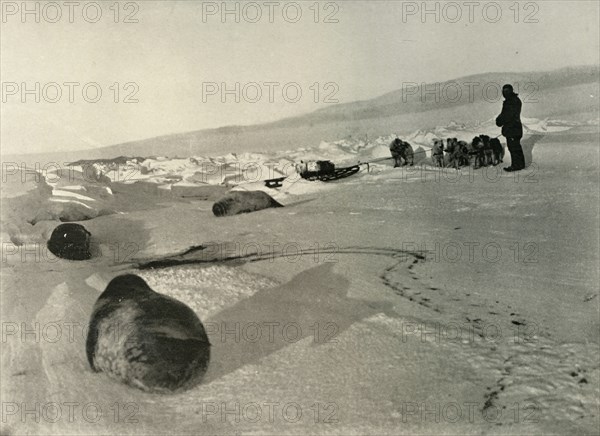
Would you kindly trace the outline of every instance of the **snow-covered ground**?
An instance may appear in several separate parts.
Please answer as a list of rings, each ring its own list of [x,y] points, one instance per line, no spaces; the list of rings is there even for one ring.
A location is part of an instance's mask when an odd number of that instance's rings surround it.
[[[162,156],[143,159],[133,158],[124,162],[113,163],[105,162],[93,162],[72,166],[73,170],[91,177],[108,177],[112,182],[129,183],[144,181],[161,185],[168,189],[172,187],[223,184],[234,185],[291,175],[295,175],[295,164],[302,160],[313,160],[326,159],[334,161],[338,165],[349,165],[389,156],[389,144],[397,135],[392,134],[371,140],[367,138],[359,139],[345,139],[333,142],[322,142],[318,146],[280,152],[262,153],[231,153],[220,156],[197,156],[182,158]],[[486,134],[495,138],[499,131],[492,119],[482,123],[466,125],[453,122],[428,131],[418,130],[402,138],[410,143],[414,148],[416,161],[430,160],[433,139],[443,139],[453,137],[470,142],[475,135]],[[589,124],[569,121],[528,118],[524,118],[525,134],[545,134],[568,130],[575,126]]]
[[[389,160],[377,163],[346,179],[327,183],[304,181],[291,172],[281,188],[267,188],[250,173],[250,163],[278,178],[301,159],[330,159],[340,166],[389,156],[388,145],[394,135],[374,139],[338,141],[284,153],[250,153],[217,157],[157,158],[117,166],[119,173],[99,164],[94,179],[58,180],[52,185],[16,182],[3,185],[2,334],[2,434],[498,434],[597,434],[599,423],[600,333],[598,282],[598,158],[597,127],[526,119],[527,133],[523,142],[534,163],[524,172],[509,174],[497,167],[474,170],[433,169],[426,161],[411,168],[393,169]],[[129,388],[90,371],[85,354],[85,331],[94,302],[112,276],[128,271],[142,275],[155,290],[178,298],[194,309],[207,328],[212,346],[211,364],[203,384],[174,396],[151,395]],[[36,208],[45,207],[54,197],[93,206],[100,201],[104,212],[82,223],[93,234],[96,257],[83,263],[60,260],[47,253],[44,243],[57,221],[24,222]],[[130,182],[144,180],[170,190],[179,184],[261,188],[286,206],[227,218],[213,217],[211,200],[165,195]],[[481,133],[496,136],[499,130],[490,122],[475,126],[452,125],[403,137],[427,156],[433,137],[469,139]],[[146,263],[167,257],[179,260],[179,265],[163,268],[139,268]]]

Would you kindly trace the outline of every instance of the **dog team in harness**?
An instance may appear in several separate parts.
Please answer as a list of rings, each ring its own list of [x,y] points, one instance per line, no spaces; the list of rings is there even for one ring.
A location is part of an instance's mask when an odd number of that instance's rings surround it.
[[[472,139],[471,144],[454,138],[447,138],[445,144],[443,139],[434,139],[431,154],[431,160],[434,167],[449,167],[458,169],[467,166],[473,166],[475,169],[490,166],[495,166],[503,162],[504,154],[504,149],[498,138],[491,138],[486,135],[480,135]],[[390,145],[390,149],[394,162],[394,167],[410,165],[414,165],[414,152],[412,146],[407,142],[396,138]]]
[[[503,162],[505,151],[498,137],[493,138],[483,134],[473,138],[470,144],[455,138],[447,138],[445,145],[443,139],[434,139],[431,154],[432,164],[436,167],[452,167],[458,169],[462,167],[472,165],[475,169],[490,166],[495,166]],[[502,135],[506,137],[509,151],[511,155],[511,166],[504,168],[505,172],[519,171],[525,168],[525,161],[520,141],[523,135],[523,128],[520,118],[522,103],[511,84],[503,85],[502,92],[505,99],[501,113],[496,119],[496,125],[502,128]],[[408,142],[395,138],[389,146],[395,167],[414,165],[414,150]]]
[[[485,134],[474,137],[470,144],[464,141],[460,141],[455,138],[448,138],[444,148],[444,140],[440,139],[434,140],[434,145],[432,149],[432,162],[435,167],[452,167],[457,169],[461,167],[472,165],[475,169],[488,166],[495,166],[503,162],[504,154],[504,149],[498,138],[491,138]]]

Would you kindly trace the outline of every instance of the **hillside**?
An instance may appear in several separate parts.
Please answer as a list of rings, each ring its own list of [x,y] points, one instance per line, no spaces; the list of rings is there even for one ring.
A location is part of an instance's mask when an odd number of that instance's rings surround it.
[[[438,84],[426,84],[422,94],[420,87],[394,91],[373,99],[328,107],[308,114],[265,124],[249,126],[233,126],[161,136],[109,146],[98,149],[56,154],[52,153],[25,157],[24,161],[69,161],[81,159],[111,158],[122,155],[133,156],[169,155],[182,157],[203,154],[237,152],[287,150],[316,145],[322,140],[334,140],[345,137],[374,137],[395,132],[402,134],[446,124],[450,121],[473,123],[486,121],[498,114],[501,107],[501,98],[496,97],[495,91],[505,83],[512,83],[518,86],[524,103],[523,117],[550,118],[584,121],[598,118],[599,66],[582,66],[545,72],[517,73],[489,73],[464,77]],[[425,95],[425,89],[439,89],[435,93],[439,98],[435,102],[435,95]],[[487,102],[483,90],[487,83],[488,87]],[[461,98],[454,98],[460,88]],[[16,157],[2,156],[5,161]]]

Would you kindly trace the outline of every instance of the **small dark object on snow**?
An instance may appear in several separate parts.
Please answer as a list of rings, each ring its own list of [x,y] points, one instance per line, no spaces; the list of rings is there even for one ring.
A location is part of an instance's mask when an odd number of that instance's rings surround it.
[[[60,224],[54,229],[50,238],[47,243],[48,250],[56,256],[64,259],[73,260],[86,260],[92,257],[90,251],[91,233],[82,225],[74,223]]]
[[[261,191],[232,191],[216,202],[214,204],[212,208],[213,214],[218,217],[229,216],[257,211],[268,208],[275,207],[284,207],[266,193]]]

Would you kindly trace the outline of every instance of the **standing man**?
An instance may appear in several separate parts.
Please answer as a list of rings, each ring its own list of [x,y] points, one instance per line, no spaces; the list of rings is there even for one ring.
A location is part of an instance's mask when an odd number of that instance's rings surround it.
[[[507,84],[502,87],[502,92],[504,99],[503,106],[501,114],[496,119],[496,125],[502,128],[502,135],[506,137],[508,149],[511,155],[511,165],[503,169],[508,172],[515,171],[519,171],[525,168],[525,160],[520,140],[523,135],[523,129],[520,117],[522,103],[518,96],[514,91],[512,85]]]

